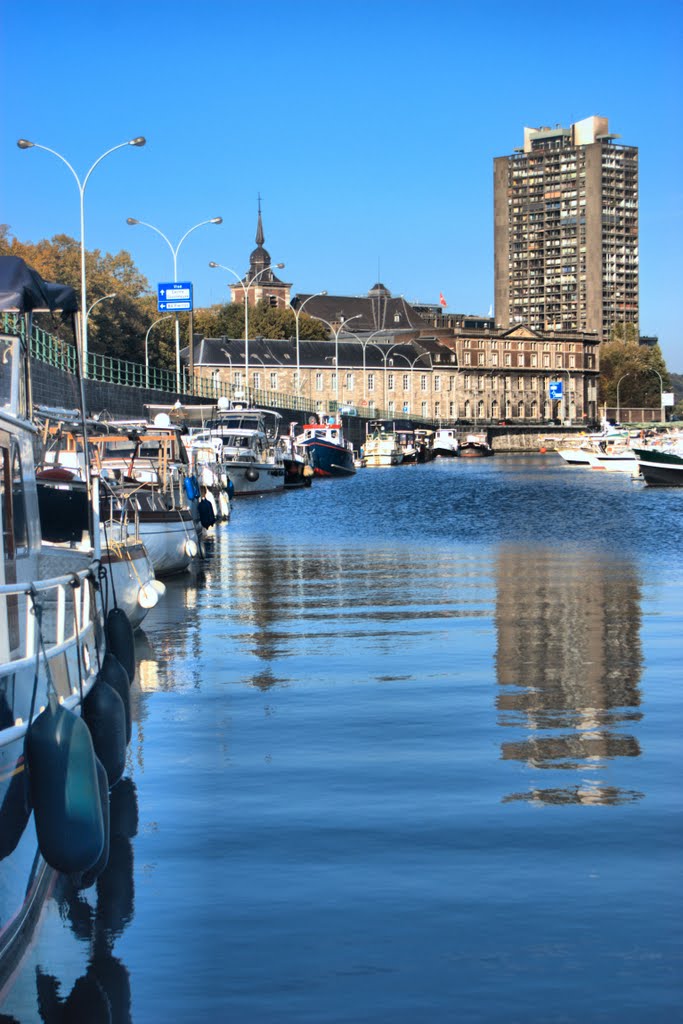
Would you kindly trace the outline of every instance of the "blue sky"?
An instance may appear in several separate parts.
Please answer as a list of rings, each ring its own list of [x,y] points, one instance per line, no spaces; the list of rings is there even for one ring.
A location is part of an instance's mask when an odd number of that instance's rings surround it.
[[[95,169],[86,188],[86,246],[112,252],[127,249],[152,284],[173,279],[171,251],[154,232],[124,223],[129,216],[153,223],[175,244],[195,223],[220,214],[225,223],[193,231],[179,251],[178,277],[194,282],[197,306],[225,300],[230,274],[207,268],[210,259],[244,273],[254,241],[258,196],[261,192],[266,246],[295,291],[364,294],[379,278],[395,294],[433,303],[443,291],[451,311],[486,313],[493,301],[492,159],[522,144],[523,126],[567,124],[596,113],[609,117],[610,129],[640,151],[641,331],[658,335],[670,370],[683,373],[683,174],[683,6],[681,2],[559,4],[377,0],[247,2],[230,0],[86,2],[8,4],[2,15],[4,109],[1,128],[0,218],[21,241],[79,232],[79,192],[68,170],[50,153],[18,150],[15,140],[25,137],[61,152],[81,176],[110,147],[142,133],[148,146],[114,152]]]

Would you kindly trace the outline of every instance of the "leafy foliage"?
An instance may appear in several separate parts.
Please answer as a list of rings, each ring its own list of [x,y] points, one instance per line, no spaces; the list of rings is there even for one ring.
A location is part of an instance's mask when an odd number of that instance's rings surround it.
[[[146,337],[150,366],[175,367],[175,328],[173,316],[159,317],[156,299],[147,279],[137,269],[128,251],[111,254],[95,249],[86,252],[87,301],[91,310],[88,320],[89,351],[136,362],[144,362]],[[0,255],[20,256],[45,279],[71,285],[80,297],[80,243],[69,236],[60,234],[37,242],[22,242],[12,236],[8,225],[0,225]],[[244,338],[244,305],[239,302],[214,305],[194,312],[193,332],[209,337]],[[296,334],[295,316],[292,310],[272,307],[264,301],[249,309],[249,337],[286,338]],[[305,314],[299,316],[299,332],[302,339],[328,337],[324,324]],[[188,344],[188,317],[180,316],[181,348]],[[41,325],[47,330],[58,333],[52,317],[43,314]],[[103,298],[114,293],[114,298]]]
[[[621,338],[603,343],[600,347],[600,375],[599,402],[615,407],[618,387],[620,406],[651,407],[658,408],[660,403],[660,390],[666,390],[670,385],[669,375],[659,346],[641,346],[633,332],[625,330]],[[628,329],[634,325],[621,325]]]

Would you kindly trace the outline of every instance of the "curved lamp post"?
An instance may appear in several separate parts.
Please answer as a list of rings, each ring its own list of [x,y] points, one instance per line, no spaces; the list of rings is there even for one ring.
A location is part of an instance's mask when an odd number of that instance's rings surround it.
[[[656,373],[659,378],[660,382],[660,422],[664,423],[666,422],[664,410],[663,397],[663,379],[661,374],[653,367],[647,367],[646,369],[652,372]]]
[[[300,393],[301,389],[300,366],[300,345],[299,322],[299,318],[306,304],[314,298],[325,296],[329,293],[324,290],[309,296],[304,301],[299,308],[295,309],[290,302],[289,307],[295,316],[296,326],[296,381],[297,393]]]
[[[231,268],[213,261],[209,261],[209,267],[215,269],[222,269],[233,275],[243,289],[244,299],[245,346],[245,375],[246,387],[249,388],[249,357],[248,314],[248,295],[249,291],[261,275],[272,269],[270,266],[264,267],[245,282],[236,271]],[[285,265],[283,262],[275,264],[275,269],[284,269]]]
[[[626,377],[630,376],[630,373],[626,373],[620,377],[617,383],[616,396],[616,420],[618,424],[620,421],[620,387],[621,383]]]
[[[129,146],[140,147],[144,146],[147,141],[144,137],[140,136],[110,148],[95,161],[87,172],[82,181],[70,163],[63,155],[48,147],[25,139],[18,140],[17,144],[20,149],[24,150],[34,148],[43,150],[52,154],[64,163],[71,172],[76,182],[80,197],[80,240],[81,262],[81,322],[82,338],[81,343],[82,365],[82,375],[87,378],[88,339],[87,322],[86,278],[84,196],[86,187],[93,170],[105,157],[119,149]]]
[[[356,314],[341,323],[336,330],[326,319],[319,317],[313,317],[321,322],[325,323],[327,327],[331,330],[335,338],[335,399],[337,407],[337,413],[339,406],[339,367],[338,352],[339,336],[345,329],[346,325],[356,319],[361,318],[363,314]]]
[[[431,355],[428,351],[420,353],[412,360],[402,353],[395,353],[394,358],[399,358],[404,359],[412,372],[414,370],[416,363],[422,359],[427,358],[430,360],[430,368],[433,368]],[[388,354],[392,349],[387,350],[387,356]],[[386,360],[385,362],[385,374],[386,372]],[[386,393],[385,395],[385,405],[386,403]],[[411,398],[412,396],[412,389],[411,391]]]
[[[154,321],[148,329],[145,336],[145,367],[146,387],[149,388],[149,370],[148,347],[148,342],[150,333],[154,326],[164,320],[173,318],[173,314],[168,314],[161,317]]]
[[[116,293],[111,293],[101,297],[91,304],[86,313],[86,320],[88,319],[93,309],[102,301],[116,297]]]
[[[125,222],[131,226],[141,225],[145,226],[160,235],[170,248],[173,258],[173,279],[175,284],[178,280],[177,273],[177,262],[179,249],[186,238],[199,227],[209,224],[221,224],[223,221],[222,217],[214,217],[200,222],[187,230],[175,247],[164,233],[154,225],[129,216]],[[176,389],[180,391],[180,328],[178,315],[176,312],[175,319],[176,378]],[[194,339],[190,338],[191,347]]]

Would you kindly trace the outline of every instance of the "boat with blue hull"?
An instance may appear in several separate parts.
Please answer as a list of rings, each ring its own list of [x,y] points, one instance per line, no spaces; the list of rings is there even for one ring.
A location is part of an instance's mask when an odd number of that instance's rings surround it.
[[[331,477],[340,477],[353,475],[356,471],[353,448],[350,442],[345,441],[341,424],[324,419],[323,422],[310,422],[304,425],[303,431],[297,438],[297,443],[307,450],[313,471],[316,476]]]

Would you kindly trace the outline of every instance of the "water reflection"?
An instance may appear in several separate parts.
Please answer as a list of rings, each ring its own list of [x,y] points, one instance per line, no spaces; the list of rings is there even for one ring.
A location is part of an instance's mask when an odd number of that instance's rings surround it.
[[[496,701],[499,725],[523,733],[523,738],[506,740],[501,745],[502,759],[521,761],[534,770],[550,769],[593,774],[603,772],[617,758],[640,756],[639,740],[628,730],[641,719],[639,679],[642,671],[640,585],[634,564],[627,560],[602,560],[593,553],[589,556],[515,546],[502,548],[498,554],[496,617],[497,638],[496,669],[499,691]],[[555,787],[535,787],[528,792],[514,793],[504,799],[556,804],[579,803],[616,804],[639,799],[643,794],[584,778],[578,783]]]
[[[91,893],[79,891],[68,877],[60,876],[55,896],[61,915],[78,941],[89,946],[88,968],[75,982],[68,993],[64,994],[59,979],[38,966],[36,970],[37,1003],[40,1020],[47,1024],[105,1024],[128,1024],[132,1023],[130,979],[126,966],[113,952],[115,943],[133,918],[134,907],[133,853],[132,840],[138,829],[137,793],[132,779],[124,779],[111,791],[110,830],[110,850],[108,865],[97,880],[94,901]]]

